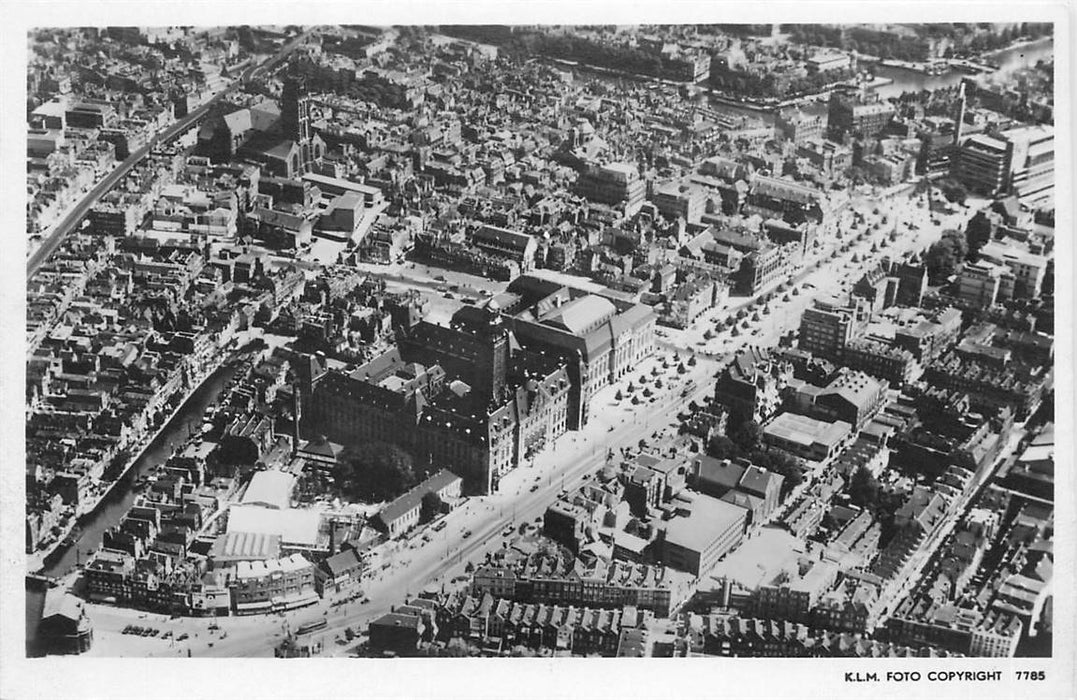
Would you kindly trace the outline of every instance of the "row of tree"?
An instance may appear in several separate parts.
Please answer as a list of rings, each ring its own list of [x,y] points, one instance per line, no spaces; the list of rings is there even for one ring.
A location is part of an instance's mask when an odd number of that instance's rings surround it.
[[[683,77],[684,60],[671,58],[658,53],[625,46],[602,43],[586,38],[561,34],[550,34],[534,32],[516,32],[507,48],[512,52],[525,56],[542,55],[635,74],[674,79]]]
[[[802,76],[788,75],[771,72],[759,72],[723,69],[717,66],[712,71],[709,81],[713,87],[742,97],[753,98],[788,98],[821,92],[834,84],[853,78],[854,72],[850,69],[846,69],[816,73]]]
[[[944,58],[959,54],[974,55],[1004,49],[1021,39],[1034,39],[1052,35],[1053,27],[1048,23],[1021,23],[999,27],[991,26],[986,27],[958,24],[932,24],[918,25],[914,33],[900,34],[864,26],[849,26],[806,24],[782,25],[794,42],[853,51],[882,58],[918,62],[932,59],[935,41],[948,39],[952,42],[943,53]]]
[[[930,58],[931,42],[917,35],[900,35],[893,32],[878,30],[862,26],[846,26],[802,24],[784,25],[794,42],[857,52],[886,59],[895,59],[909,61],[923,61]]]

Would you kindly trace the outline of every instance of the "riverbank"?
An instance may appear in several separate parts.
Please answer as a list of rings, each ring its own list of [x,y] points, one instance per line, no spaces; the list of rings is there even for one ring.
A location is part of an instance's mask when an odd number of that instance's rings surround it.
[[[1006,47],[985,52],[980,55],[984,57],[991,57],[1000,55],[1008,52],[1019,51],[1019,50],[1049,44],[1053,44],[1054,36],[1045,36],[1032,39],[1023,39],[1015,42]]]
[[[81,525],[93,517],[121,483],[125,483],[126,478],[135,464],[139,462],[205,384],[233,358],[234,354],[228,353],[205,370],[200,378],[196,379],[187,395],[161,423],[157,430],[145,436],[132,451],[131,457],[116,475],[115,479],[107,482],[98,482],[95,486],[105,487],[97,489],[88,505],[80,509],[57,538],[56,542],[44,548],[27,555],[27,573],[40,574],[50,558],[68,549],[79,545],[80,539],[65,544],[65,540]]]

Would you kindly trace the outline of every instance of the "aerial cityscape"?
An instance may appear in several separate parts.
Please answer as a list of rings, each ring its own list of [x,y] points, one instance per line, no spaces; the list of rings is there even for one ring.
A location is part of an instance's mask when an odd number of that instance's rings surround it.
[[[32,30],[27,47],[25,458],[26,656],[108,657],[805,657],[858,658],[1053,657],[1055,172],[1053,24],[853,24],[75,27]]]

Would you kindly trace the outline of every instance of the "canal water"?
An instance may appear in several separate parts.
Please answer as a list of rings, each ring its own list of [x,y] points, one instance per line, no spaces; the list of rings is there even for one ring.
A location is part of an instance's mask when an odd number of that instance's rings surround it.
[[[925,89],[933,90],[958,86],[963,77],[971,77],[965,73],[953,70],[941,75],[933,76],[904,68],[880,66],[876,71],[876,76],[888,78],[894,82],[879,87],[876,91],[883,99],[895,98],[906,92],[918,92]],[[1039,60],[1053,60],[1053,38],[1047,37],[1040,40],[1024,45],[985,54],[985,59],[997,63],[1000,69],[994,75],[1005,76],[1017,70],[1033,68]]]
[[[918,92],[959,86],[963,77],[976,77],[956,70],[933,76],[905,68],[879,66],[875,72],[877,77],[888,78],[894,82],[876,88],[876,92],[884,99],[896,98],[905,92]],[[1034,67],[1039,60],[1052,60],[1054,55],[1053,37],[1046,37],[1035,42],[985,54],[984,58],[998,64],[999,68],[995,75],[1006,76],[1018,70]],[[720,112],[756,117],[768,124],[774,123],[774,112],[739,105],[714,102],[713,107]]]
[[[91,515],[81,524],[82,534],[78,542],[70,547],[60,547],[46,558],[41,573],[51,577],[63,577],[77,565],[85,563],[87,559],[101,544],[106,530],[118,524],[131,508],[137,494],[132,487],[135,480],[168,460],[175,449],[183,445],[190,435],[200,431],[205,413],[241,367],[241,362],[232,359],[209,377],[188,399],[143,453],[128,472]],[[36,634],[44,599],[44,586],[27,581],[26,588],[27,655],[39,654]]]

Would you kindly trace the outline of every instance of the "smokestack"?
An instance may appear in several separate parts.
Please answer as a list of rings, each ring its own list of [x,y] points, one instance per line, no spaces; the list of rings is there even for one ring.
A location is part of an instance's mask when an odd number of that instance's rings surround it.
[[[301,389],[298,382],[293,384],[293,433],[292,437],[293,441],[292,452],[294,458],[297,454],[300,441],[301,402]]]
[[[955,124],[953,146],[960,146],[960,138],[967,104],[966,103],[965,83],[963,79],[959,88],[959,96],[958,107],[955,119]]]

